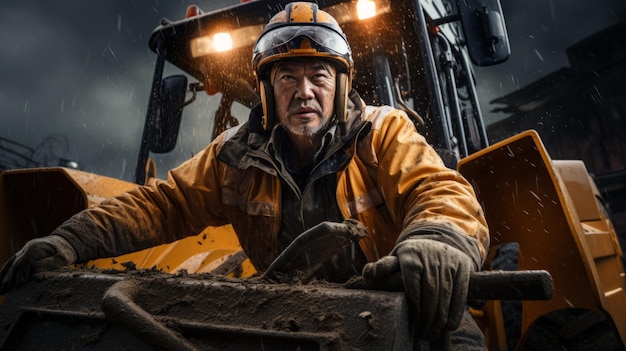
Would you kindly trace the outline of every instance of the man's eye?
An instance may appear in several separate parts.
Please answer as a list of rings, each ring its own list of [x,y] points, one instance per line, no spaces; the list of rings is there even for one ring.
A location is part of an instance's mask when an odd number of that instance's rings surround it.
[[[311,79],[312,81],[321,82],[325,81],[330,78],[327,74],[323,73],[321,73],[313,75]]]

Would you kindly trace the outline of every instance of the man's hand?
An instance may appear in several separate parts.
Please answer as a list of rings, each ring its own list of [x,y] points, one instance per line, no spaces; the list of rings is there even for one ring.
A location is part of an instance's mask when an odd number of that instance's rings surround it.
[[[366,265],[363,270],[363,277],[370,281],[387,282],[391,284],[398,284],[401,279],[406,295],[416,314],[417,330],[421,339],[428,341],[434,341],[444,329],[455,330],[459,325],[466,307],[469,279],[473,264],[470,258],[458,249],[444,243],[432,240],[415,238],[406,240],[398,244],[391,255]]]
[[[31,274],[44,271],[51,271],[70,264],[75,263],[77,257],[74,249],[69,242],[62,237],[57,235],[50,235],[50,236],[34,239],[27,242],[25,246],[6,262],[0,271],[0,294],[5,294],[12,288],[27,281]]]

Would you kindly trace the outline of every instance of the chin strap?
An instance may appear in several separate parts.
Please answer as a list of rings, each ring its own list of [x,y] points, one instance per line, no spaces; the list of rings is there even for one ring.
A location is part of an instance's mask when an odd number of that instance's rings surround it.
[[[335,106],[335,114],[339,123],[343,125],[346,121],[347,115],[347,106],[348,98],[350,91],[350,86],[349,75],[345,73],[338,72],[336,81]]]
[[[269,81],[265,80],[261,80],[259,83],[259,88],[260,96],[262,104],[263,111],[262,126],[265,131],[270,131],[274,127],[275,121],[275,104],[273,92],[273,88]]]

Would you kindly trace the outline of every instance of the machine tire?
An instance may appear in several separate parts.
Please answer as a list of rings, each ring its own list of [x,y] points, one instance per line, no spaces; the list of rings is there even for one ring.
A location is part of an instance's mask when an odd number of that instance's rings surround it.
[[[570,309],[552,312],[538,319],[528,333],[524,342],[519,349],[527,351],[542,350],[569,350],[573,351],[594,350],[610,351],[625,350],[608,319],[601,314],[595,311],[580,309]]]
[[[501,306],[508,350],[514,350],[519,341],[521,332],[522,306],[522,302],[519,300],[512,300],[508,301],[501,301]],[[491,265],[494,270],[502,270],[513,271],[518,270],[518,264],[517,264],[519,248],[519,244],[515,242],[503,244],[498,248],[494,257],[492,260]]]

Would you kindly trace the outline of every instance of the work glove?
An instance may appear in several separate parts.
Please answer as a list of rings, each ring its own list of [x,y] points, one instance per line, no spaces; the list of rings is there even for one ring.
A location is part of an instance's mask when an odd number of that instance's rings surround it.
[[[469,279],[473,264],[469,256],[457,249],[444,243],[428,239],[419,239],[415,238],[399,242],[390,255],[386,256],[375,262],[369,263],[364,267],[362,274],[364,278],[378,286],[385,283],[395,286],[403,284],[405,293],[409,302],[415,313],[416,331],[420,339],[427,341],[435,341],[445,329],[450,330],[456,329],[459,325],[466,307]]]
[[[55,270],[59,268],[76,262],[77,255],[73,247],[67,240],[60,236],[56,235],[50,235],[50,236],[29,240],[26,245],[6,262],[0,271],[0,295],[6,293],[12,288],[27,281],[31,274],[39,272]]]

